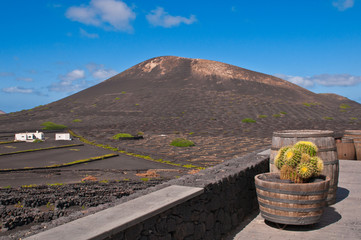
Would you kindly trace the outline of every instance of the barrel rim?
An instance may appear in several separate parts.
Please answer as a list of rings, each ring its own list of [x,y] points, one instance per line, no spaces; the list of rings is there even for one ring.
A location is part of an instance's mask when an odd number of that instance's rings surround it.
[[[325,180],[320,182],[302,183],[291,183],[277,182],[267,181],[259,178],[263,175],[268,175],[279,176],[279,173],[273,173],[269,172],[267,173],[262,173],[255,176],[255,181],[264,182],[266,182],[273,185],[282,185],[286,187],[299,186],[299,187],[306,186],[314,185],[315,186],[320,185],[320,183],[329,182],[330,182],[330,177],[328,176],[324,176],[325,178]]]
[[[355,130],[357,129],[353,130],[346,130],[345,129],[344,134],[355,134],[356,132],[356,135],[361,135],[361,130]]]
[[[280,216],[266,212],[261,210],[261,213],[262,217],[269,221],[277,223],[285,224],[298,225],[307,225],[316,223],[320,221],[323,212],[323,210],[321,214],[313,216],[305,217],[294,217]]]
[[[334,133],[334,131],[328,130],[281,130],[283,131],[279,131],[273,132],[273,137],[289,137],[293,138],[297,137],[301,138],[318,137],[333,137]]]
[[[330,147],[328,148],[318,148],[318,152],[327,152],[332,151],[330,152],[334,151],[337,151],[337,147]],[[277,151],[281,149],[283,147],[275,147],[271,146],[271,150],[273,151]]]

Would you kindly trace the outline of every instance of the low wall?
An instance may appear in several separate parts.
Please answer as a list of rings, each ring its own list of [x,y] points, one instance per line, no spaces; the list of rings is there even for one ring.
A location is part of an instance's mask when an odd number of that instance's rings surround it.
[[[146,195],[174,185],[191,187],[204,189],[191,197],[172,205],[170,208],[164,208],[164,211],[159,211],[155,214],[144,217],[139,221],[130,220],[126,223],[122,222],[122,226],[117,226],[113,228],[118,230],[107,231],[97,235],[85,237],[84,239],[154,239],[220,239],[225,236],[242,222],[246,216],[258,207],[254,182],[254,176],[260,173],[269,172],[269,155],[259,154],[262,151],[257,151],[246,156],[230,160],[224,163],[202,171],[193,175],[187,175],[182,177],[143,191],[134,194],[121,200],[125,203],[116,206],[119,210],[129,202]],[[28,239],[47,239],[51,234],[56,232],[55,228],[47,231],[47,235],[37,234]],[[67,227],[67,234],[72,237],[72,225],[76,232],[74,224],[70,222]],[[88,230],[97,228],[97,224],[92,224]],[[101,215],[104,211],[96,213]],[[85,219],[91,217],[91,215],[83,218]],[[110,208],[107,212],[113,212]]]

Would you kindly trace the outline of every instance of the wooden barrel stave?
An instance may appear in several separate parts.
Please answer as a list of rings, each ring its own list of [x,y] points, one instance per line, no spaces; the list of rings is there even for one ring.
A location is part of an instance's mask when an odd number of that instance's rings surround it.
[[[273,134],[271,151],[270,158],[270,172],[279,173],[279,169],[274,165],[274,159],[278,151],[281,147],[286,146],[293,145],[299,141],[309,141],[315,143],[319,149],[318,156],[323,160],[324,164],[324,169],[322,172],[323,175],[330,177],[331,183],[330,181],[329,193],[327,199],[328,205],[334,204],[336,201],[336,195],[338,183],[339,171],[339,163],[337,154],[337,150],[335,142],[333,135],[333,131],[319,130],[285,130],[287,131],[274,132]]]
[[[345,139],[350,138],[348,139],[353,139],[355,150],[355,160],[357,160],[361,161],[361,130],[345,130],[343,139],[344,138]]]
[[[302,225],[312,224],[319,221],[323,213],[323,209],[326,204],[326,200],[328,193],[328,189],[330,180],[328,176],[326,181],[302,184],[288,183],[270,182],[261,178],[259,174],[255,178],[259,206],[260,206],[261,215],[266,219],[273,222],[285,224]],[[266,173],[265,176],[278,175],[275,173]]]
[[[356,158],[358,161],[361,161],[361,138],[355,138],[354,141],[355,150]]]
[[[356,160],[356,152],[354,142],[354,140],[350,138],[343,138],[341,142],[340,143],[336,143],[338,156],[338,159],[349,160]]]

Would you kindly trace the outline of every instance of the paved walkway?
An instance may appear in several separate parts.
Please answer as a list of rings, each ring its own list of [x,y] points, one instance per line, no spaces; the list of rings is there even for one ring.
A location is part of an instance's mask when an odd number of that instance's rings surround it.
[[[237,240],[246,239],[259,240],[272,239],[276,240],[293,239],[291,240],[299,239],[316,240],[325,239],[329,240],[350,239],[361,239],[361,161],[356,161],[340,160],[340,171],[337,195],[337,203],[326,208],[320,223],[309,226],[286,226],[284,230],[280,229],[274,224],[264,220],[258,212],[255,213],[246,220],[243,225],[231,233],[227,240]]]

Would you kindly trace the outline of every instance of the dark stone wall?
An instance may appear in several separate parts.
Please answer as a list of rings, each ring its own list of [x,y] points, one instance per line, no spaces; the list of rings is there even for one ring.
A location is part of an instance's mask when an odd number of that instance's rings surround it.
[[[176,206],[160,214],[146,220],[112,236],[107,239],[117,239],[132,240],[136,239],[145,240],[166,240],[177,239],[181,240],[194,239],[220,239],[228,234],[231,230],[236,228],[244,219],[245,217],[258,207],[254,182],[255,175],[269,171],[269,158],[266,156],[260,156],[255,152],[244,157],[231,160],[211,168],[202,171],[194,175],[188,175],[178,179],[170,181],[157,188],[157,189],[172,185],[179,185],[201,187],[205,189],[203,194]]]

